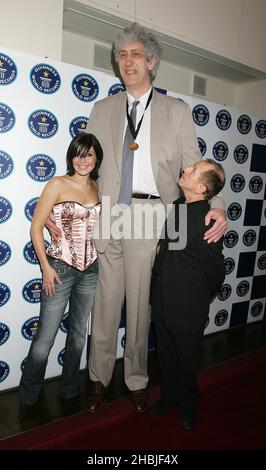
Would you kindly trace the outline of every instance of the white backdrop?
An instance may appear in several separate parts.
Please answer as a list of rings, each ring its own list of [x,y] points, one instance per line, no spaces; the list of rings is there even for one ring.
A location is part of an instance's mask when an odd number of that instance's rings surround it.
[[[65,173],[65,153],[72,137],[84,129],[94,101],[121,90],[121,86],[116,78],[103,73],[45,59],[11,50],[1,49],[0,54],[0,391],[17,386],[21,375],[21,368],[38,325],[41,276],[38,263],[30,241],[30,222],[36,203],[45,183],[53,176]],[[210,312],[210,320],[205,330],[206,334],[223,329],[262,319],[265,315],[266,279],[266,212],[265,189],[266,157],[265,152],[266,120],[237,110],[166,91],[160,91],[187,101],[191,107],[203,156],[217,159],[224,165],[227,176],[227,181],[224,196],[227,204],[230,226],[225,241],[225,253],[228,275],[217,299],[213,302]],[[59,375],[61,371],[67,324],[67,313],[48,361],[46,378]],[[124,320],[122,320],[119,335],[117,357],[121,356],[123,352]],[[81,367],[85,367],[87,354],[84,350]],[[45,238],[49,243],[49,236],[46,232]]]

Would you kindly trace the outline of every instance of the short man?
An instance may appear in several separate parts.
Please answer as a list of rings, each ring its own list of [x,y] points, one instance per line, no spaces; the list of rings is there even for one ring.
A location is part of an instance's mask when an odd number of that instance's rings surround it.
[[[191,429],[196,420],[196,413],[199,400],[199,394],[197,380],[197,372],[199,365],[201,343],[209,311],[210,301],[219,290],[224,280],[225,275],[224,258],[222,254],[223,240],[208,244],[203,238],[206,229],[205,224],[205,217],[209,209],[208,200],[214,196],[222,189],[225,179],[223,168],[215,161],[207,159],[199,161],[192,166],[185,169],[179,180],[179,185],[185,194],[175,202],[173,210],[166,222],[162,237],[157,246],[157,252],[153,268],[151,287],[151,295],[152,315],[155,325],[157,340],[157,350],[160,368],[161,381],[161,398],[151,407],[151,414],[162,414],[177,404],[180,406],[180,415],[181,423],[185,429]],[[187,241],[186,246],[180,246],[171,233],[172,228],[176,234],[181,232],[181,223],[185,223],[187,232]],[[182,218],[181,205],[185,205],[187,216]]]

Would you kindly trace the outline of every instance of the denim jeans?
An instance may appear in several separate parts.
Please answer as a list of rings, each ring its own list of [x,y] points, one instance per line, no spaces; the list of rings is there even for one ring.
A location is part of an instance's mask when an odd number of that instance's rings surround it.
[[[54,342],[68,302],[69,300],[69,329],[67,334],[63,366],[60,389],[60,395],[68,399],[79,394],[79,370],[81,355],[86,341],[87,323],[90,311],[93,304],[98,274],[98,264],[97,260],[86,270],[81,272],[73,268],[62,261],[49,257],[48,259],[50,264],[55,270],[59,276],[62,284],[55,283],[55,295],[51,297],[45,295],[45,291],[42,291],[40,314],[40,320],[36,335],[32,342],[22,375],[19,387],[20,401],[26,404],[32,404],[37,401],[40,392],[43,386],[46,367],[49,354]]]

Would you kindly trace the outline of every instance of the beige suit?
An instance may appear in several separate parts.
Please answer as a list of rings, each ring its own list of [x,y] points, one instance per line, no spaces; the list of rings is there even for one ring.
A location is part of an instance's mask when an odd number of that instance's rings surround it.
[[[152,240],[131,240],[97,239],[96,244],[99,255],[99,276],[92,322],[92,334],[89,367],[91,380],[100,381],[107,387],[111,379],[116,356],[117,340],[122,305],[126,293],[126,342],[124,359],[125,373],[125,381],[130,391],[146,387],[148,381],[147,368],[148,335],[149,327],[149,295],[151,271],[159,232],[156,232]],[[189,106],[180,100],[159,93],[154,90],[151,105],[151,160],[154,177],[161,200],[149,200],[150,205],[171,203],[179,197],[177,180],[181,171],[201,158]],[[126,93],[123,92],[98,102],[93,107],[86,131],[94,133],[102,145],[104,157],[100,170],[99,189],[101,196],[110,196],[111,207],[117,203],[120,186],[123,138],[126,106]],[[212,206],[224,208],[223,200],[219,197],[212,201]],[[147,204],[147,200],[133,199],[132,205],[143,203]],[[160,220],[161,226],[164,220]]]

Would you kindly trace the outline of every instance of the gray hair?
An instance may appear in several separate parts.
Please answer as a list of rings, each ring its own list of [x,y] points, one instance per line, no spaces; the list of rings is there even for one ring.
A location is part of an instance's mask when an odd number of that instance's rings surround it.
[[[161,53],[161,47],[155,35],[151,32],[147,30],[136,22],[135,22],[118,33],[114,42],[114,53],[116,62],[119,63],[119,55],[121,46],[123,43],[134,42],[139,42],[143,44],[146,54],[147,60],[149,61],[155,58],[155,65],[153,69],[149,71],[151,82],[155,79],[158,68],[160,63]]]

